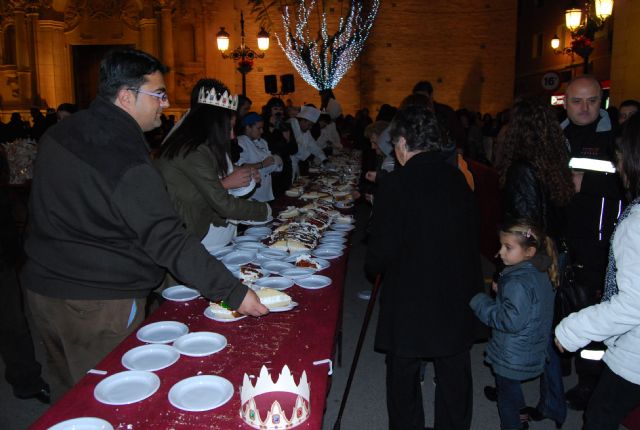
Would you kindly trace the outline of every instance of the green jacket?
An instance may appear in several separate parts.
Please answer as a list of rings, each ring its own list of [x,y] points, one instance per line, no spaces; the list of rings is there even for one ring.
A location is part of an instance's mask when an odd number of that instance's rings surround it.
[[[200,239],[204,238],[211,223],[215,226],[225,226],[229,219],[260,221],[268,219],[268,207],[266,203],[251,201],[231,196],[223,186],[220,179],[221,169],[208,145],[203,144],[184,157],[178,156],[170,160],[162,157],[154,161],[160,171],[166,183],[169,195],[176,210],[185,224],[186,229],[194,234]]]

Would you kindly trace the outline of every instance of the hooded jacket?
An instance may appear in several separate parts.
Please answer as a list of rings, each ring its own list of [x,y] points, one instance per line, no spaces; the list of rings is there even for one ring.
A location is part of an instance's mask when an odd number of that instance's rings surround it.
[[[51,128],[40,141],[30,199],[29,230],[25,247],[28,259],[22,273],[23,286],[39,294],[64,299],[95,300],[137,298],[145,297],[162,281],[166,268],[179,280],[197,289],[208,299],[217,300],[224,299],[232,308],[237,308],[243,300],[247,290],[220,262],[208,254],[197,238],[187,233],[173,208],[161,176],[151,162],[147,145],[140,127],[131,116],[108,100],[98,97],[87,110],[80,112]]]
[[[497,294],[495,300],[484,293],[476,294],[469,304],[479,319],[494,330],[486,352],[486,359],[492,366],[495,373],[504,377],[517,380],[526,380],[537,376],[543,371],[553,316],[554,292],[546,271],[549,265],[549,256],[538,255],[531,259],[512,266],[507,266],[500,275]]]

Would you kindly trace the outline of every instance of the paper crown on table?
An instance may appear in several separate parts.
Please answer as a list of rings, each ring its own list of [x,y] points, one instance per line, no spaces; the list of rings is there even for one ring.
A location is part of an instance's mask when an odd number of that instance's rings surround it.
[[[254,387],[246,373],[244,376],[241,391],[241,404],[240,415],[244,422],[254,428],[264,430],[289,429],[298,426],[308,419],[310,415],[310,386],[308,382],[306,372],[302,373],[299,384],[296,384],[289,368],[285,364],[275,384],[272,379],[270,374],[264,365],[261,370]],[[296,396],[295,404],[288,418],[278,400],[274,401],[268,411],[260,411],[256,404],[255,398],[260,395],[274,392],[290,393]]]
[[[238,107],[238,96],[231,95],[226,91],[219,97],[218,97],[214,88],[207,92],[204,88],[201,88],[198,99],[198,103],[208,104],[232,110],[236,111]]]

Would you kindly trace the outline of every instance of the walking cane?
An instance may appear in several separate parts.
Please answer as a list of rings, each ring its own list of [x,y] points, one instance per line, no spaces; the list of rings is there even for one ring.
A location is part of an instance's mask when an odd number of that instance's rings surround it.
[[[372,290],[358,340],[354,357],[351,366],[345,389],[343,395],[337,419],[333,427],[333,430],[340,430],[341,426],[341,421],[348,397],[356,368],[357,366],[362,346],[367,330],[369,322],[377,296],[381,281],[381,275],[377,274],[375,279],[374,286]]]

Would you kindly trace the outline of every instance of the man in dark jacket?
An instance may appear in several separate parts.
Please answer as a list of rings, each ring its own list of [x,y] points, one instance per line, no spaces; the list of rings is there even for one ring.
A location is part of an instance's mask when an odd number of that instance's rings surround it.
[[[60,378],[65,388],[69,388],[142,322],[146,296],[162,281],[166,268],[177,278],[198,289],[207,300],[222,300],[241,313],[258,316],[268,312],[254,293],[242,284],[217,260],[209,255],[196,237],[187,234],[173,208],[162,178],[151,162],[143,133],[159,126],[162,109],[169,106],[163,78],[166,67],[153,57],[141,51],[129,49],[109,52],[101,62],[98,96],[87,110],[79,112],[51,128],[42,138],[36,163],[30,203],[29,230],[25,248],[28,259],[21,275],[28,302],[48,353],[52,371]]]
[[[419,377],[422,359],[433,359],[437,382],[435,398],[435,428],[442,430],[460,430],[470,428],[473,402],[469,351],[474,340],[474,318],[467,304],[473,295],[482,290],[482,281],[478,243],[478,223],[473,194],[461,172],[448,161],[435,115],[424,106],[409,106],[400,110],[392,122],[390,133],[400,168],[388,174],[379,186],[374,207],[372,226],[366,260],[366,270],[370,273],[382,273],[384,277],[380,300],[380,311],[375,343],[376,350],[386,354],[387,376],[387,404],[390,430],[424,430],[424,415]]]
[[[567,240],[577,283],[587,291],[592,303],[599,301],[604,281],[610,238],[616,221],[622,210],[622,192],[618,174],[591,170],[586,164],[584,169],[575,169],[573,174],[576,193],[569,204],[567,212],[568,229]],[[613,161],[614,153],[614,138],[610,119],[606,111],[601,109],[602,91],[599,83],[593,76],[583,75],[571,81],[567,87],[565,97],[566,120],[561,124],[568,142],[573,165],[577,159],[588,160]],[[576,357],[576,369],[579,379],[578,385],[567,392],[566,398],[569,408],[583,411],[600,374],[601,366],[598,361],[586,360]]]

